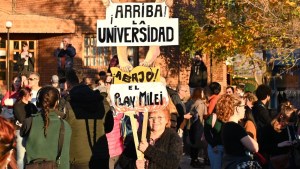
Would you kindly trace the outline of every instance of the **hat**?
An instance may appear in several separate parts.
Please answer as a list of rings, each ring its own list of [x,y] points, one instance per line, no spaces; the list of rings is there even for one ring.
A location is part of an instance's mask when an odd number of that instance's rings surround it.
[[[59,77],[57,75],[53,75],[51,79],[51,82],[54,83],[58,83],[59,81]]]

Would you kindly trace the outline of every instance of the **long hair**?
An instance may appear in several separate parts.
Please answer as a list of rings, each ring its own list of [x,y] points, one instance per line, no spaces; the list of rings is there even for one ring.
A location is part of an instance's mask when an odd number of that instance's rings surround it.
[[[20,86],[18,90],[20,90],[21,86],[21,82],[22,80],[20,76],[14,76],[13,78],[13,82],[17,77],[20,81]],[[16,91],[16,90],[13,83],[11,84],[12,90],[12,91]]]
[[[19,92],[18,99],[17,98],[18,101],[23,99],[23,97],[24,97],[31,93],[31,89],[28,87],[24,87],[26,88],[21,88]]]
[[[56,105],[57,107],[57,103],[59,99],[59,91],[55,88],[51,86],[47,86],[42,88],[38,91],[38,104],[41,109],[41,111],[44,123],[44,135],[46,138],[47,134],[47,129],[49,125],[50,121],[49,120],[49,110],[55,108]]]
[[[296,111],[296,108],[292,105],[290,101],[286,101],[281,104],[281,110],[279,114],[271,121],[271,125],[272,125],[275,131],[280,132],[281,132],[281,129],[284,128],[292,122],[293,124],[297,118],[294,112]]]
[[[21,44],[22,48],[21,46],[21,53],[24,52],[23,47],[28,46],[28,43],[25,41],[24,40]]]
[[[0,168],[2,168],[8,163],[9,166],[13,169],[17,169],[17,167],[14,155],[15,151],[16,142],[15,141],[15,130],[13,124],[9,122],[4,118],[0,116]],[[9,163],[8,160],[8,159],[9,157],[10,159]]]
[[[117,67],[119,64],[119,60],[117,55],[114,55],[110,61],[109,66],[107,72],[107,73],[111,73],[111,67]]]
[[[194,101],[198,100],[199,99],[203,100],[207,100],[205,94],[204,95],[204,90],[201,88],[195,88],[195,89],[191,95],[190,99]]]

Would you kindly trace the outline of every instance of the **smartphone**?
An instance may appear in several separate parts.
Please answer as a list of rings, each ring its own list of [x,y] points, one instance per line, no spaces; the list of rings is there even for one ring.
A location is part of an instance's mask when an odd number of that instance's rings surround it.
[[[64,47],[64,46],[63,42],[60,42],[60,49],[63,49]]]

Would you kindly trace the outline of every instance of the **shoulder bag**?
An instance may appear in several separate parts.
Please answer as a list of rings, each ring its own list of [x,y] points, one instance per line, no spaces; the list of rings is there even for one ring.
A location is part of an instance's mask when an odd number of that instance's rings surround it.
[[[61,123],[59,136],[58,145],[58,151],[56,159],[56,161],[48,161],[45,159],[35,159],[29,162],[31,163],[27,164],[26,163],[25,169],[57,169],[60,163],[60,159],[62,150],[62,148],[64,141],[64,131],[65,133],[64,127],[64,123],[62,119],[60,119]]]

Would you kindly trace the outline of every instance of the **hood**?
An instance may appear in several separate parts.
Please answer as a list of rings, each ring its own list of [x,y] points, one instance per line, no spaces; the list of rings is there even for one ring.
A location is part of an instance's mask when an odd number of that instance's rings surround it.
[[[101,119],[104,117],[105,111],[103,103],[103,97],[98,90],[93,90],[88,87],[90,86],[84,85],[80,85],[73,87],[70,91],[70,104],[74,112],[77,119]]]

